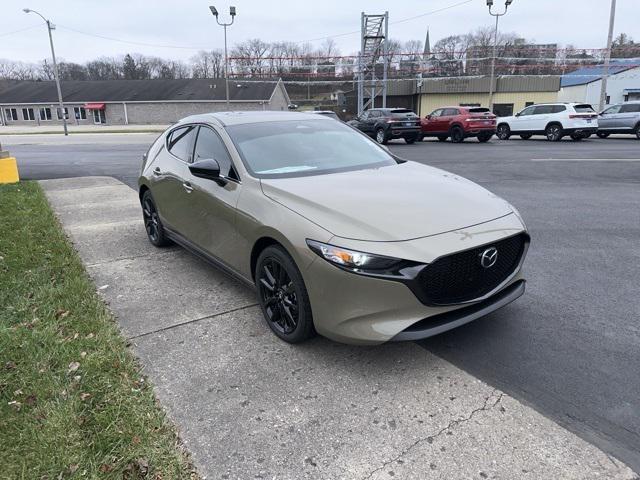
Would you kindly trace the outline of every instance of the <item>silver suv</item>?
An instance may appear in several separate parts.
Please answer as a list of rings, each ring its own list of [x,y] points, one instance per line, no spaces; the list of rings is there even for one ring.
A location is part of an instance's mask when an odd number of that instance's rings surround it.
[[[606,138],[611,134],[633,134],[640,140],[640,100],[614,105],[607,108],[599,114],[599,118],[597,135],[601,138]]]

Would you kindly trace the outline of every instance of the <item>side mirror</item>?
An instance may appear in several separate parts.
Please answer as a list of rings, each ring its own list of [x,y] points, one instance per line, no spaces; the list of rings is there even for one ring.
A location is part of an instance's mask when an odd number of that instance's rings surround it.
[[[220,167],[218,163],[215,159],[204,159],[195,162],[189,165],[189,169],[192,174],[196,177],[212,180],[217,182],[224,181],[224,179],[220,177]]]
[[[425,118],[426,120],[430,120],[432,119],[432,115],[428,114],[430,115],[426,115]]]

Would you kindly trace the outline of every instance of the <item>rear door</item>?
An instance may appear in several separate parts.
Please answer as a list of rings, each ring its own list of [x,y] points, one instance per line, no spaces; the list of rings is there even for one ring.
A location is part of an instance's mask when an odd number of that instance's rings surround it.
[[[442,116],[439,118],[438,127],[440,132],[448,132],[450,128],[451,123],[460,113],[459,109],[452,108],[444,109]]]
[[[624,130],[630,130],[634,129],[640,119],[640,103],[631,103],[629,104],[623,104],[620,110],[619,114],[620,124],[620,128]]]
[[[165,145],[151,165],[153,182],[151,188],[153,197],[163,222],[171,229],[183,234],[188,225],[183,214],[183,210],[188,202],[184,184],[189,175],[188,164],[190,160],[197,127],[192,124],[175,128],[166,136]]]
[[[535,131],[544,131],[547,125],[552,118],[554,113],[557,113],[554,105],[540,105],[534,107],[533,114],[525,117],[524,124],[526,130]]]

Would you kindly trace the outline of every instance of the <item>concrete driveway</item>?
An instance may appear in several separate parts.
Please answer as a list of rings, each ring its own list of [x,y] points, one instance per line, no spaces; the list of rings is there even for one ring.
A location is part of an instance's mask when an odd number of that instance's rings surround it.
[[[625,465],[498,390],[469,375],[413,343],[364,348],[340,345],[320,338],[299,346],[285,344],[272,335],[262,320],[253,292],[179,248],[155,249],[146,241],[136,192],[109,176],[41,181],[57,215],[140,360],[162,403],[191,453],[199,472],[206,478],[286,478],[403,479],[506,478],[637,479]]]

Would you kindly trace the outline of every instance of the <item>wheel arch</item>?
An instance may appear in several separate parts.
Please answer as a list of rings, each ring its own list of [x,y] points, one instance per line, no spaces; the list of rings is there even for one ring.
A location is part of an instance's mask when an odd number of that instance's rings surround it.
[[[255,279],[256,267],[258,258],[265,249],[270,246],[278,246],[282,248],[290,255],[291,254],[285,245],[281,242],[272,236],[268,235],[263,235],[255,241],[251,251],[250,258],[250,263],[251,279]]]
[[[141,205],[142,203],[142,199],[145,193],[150,190],[148,186],[144,184],[142,184],[139,188],[139,198]]]
[[[561,122],[557,120],[553,120],[549,122],[548,122],[546,126],[545,127],[545,132],[546,130],[546,129],[553,125],[557,125],[558,126],[562,129],[564,130],[564,128]]]

